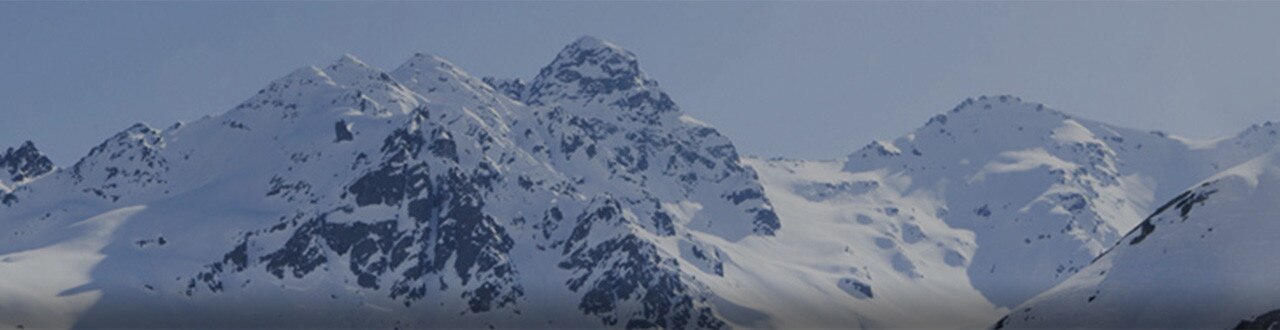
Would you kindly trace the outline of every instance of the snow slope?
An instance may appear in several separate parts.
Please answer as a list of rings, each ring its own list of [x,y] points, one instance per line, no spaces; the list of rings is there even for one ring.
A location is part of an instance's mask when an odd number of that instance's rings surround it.
[[[115,229],[145,207],[133,206],[110,211],[58,229],[63,234],[76,239],[66,239],[54,244],[0,255],[0,278],[6,279],[0,285],[0,291],[5,293],[0,299],[0,324],[7,327],[23,326],[20,322],[58,327],[73,326],[78,312],[85,310],[101,297],[101,293],[83,290],[83,286],[91,282],[90,270],[106,257],[99,250],[111,242]],[[48,304],[34,305],[29,301],[42,301]]]
[[[1022,305],[1000,322],[997,327],[1021,328],[1066,327],[1137,328],[1272,328],[1277,325],[1276,311],[1280,309],[1280,280],[1275,276],[1280,270],[1272,255],[1280,246],[1274,235],[1280,231],[1280,210],[1274,204],[1280,197],[1280,154],[1271,152],[1220,173],[1193,187],[1164,204],[1096,261],[1068,280]]]
[[[860,324],[873,328],[894,327],[917,328],[975,328],[989,325],[1006,311],[989,302],[970,282],[966,270],[976,248],[973,232],[952,228],[933,213],[945,203],[930,196],[919,196],[907,189],[911,181],[884,177],[877,173],[851,173],[842,171],[842,162],[750,159],[747,163],[758,170],[767,194],[787,226],[777,234],[775,246],[753,248],[752,252],[768,256],[763,260],[777,260],[772,268],[754,267],[753,271],[770,278],[762,283],[767,287],[794,281],[793,274],[775,269],[800,266],[813,278],[810,285],[835,284],[835,288],[824,288],[857,298],[850,308]],[[806,304],[834,306],[839,302],[819,302],[810,294],[808,301],[793,302],[805,310],[823,310]],[[790,296],[784,292],[774,292],[771,296]],[[825,315],[842,315],[833,311]]]

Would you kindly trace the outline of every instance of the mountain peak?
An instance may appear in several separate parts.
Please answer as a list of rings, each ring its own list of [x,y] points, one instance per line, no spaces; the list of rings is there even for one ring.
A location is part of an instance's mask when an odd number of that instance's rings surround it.
[[[350,54],[344,54],[343,56],[324,68],[324,72],[334,80],[345,85],[351,84],[366,78],[384,78],[385,74],[382,70],[371,66]]]
[[[565,47],[550,64],[543,68],[531,84],[528,97],[531,103],[538,104],[563,99],[593,99],[597,96],[644,86],[657,86],[641,70],[634,54],[612,43],[596,37],[584,36]]]
[[[634,53],[603,39],[591,36],[583,36],[563,48],[552,63],[542,70],[544,74],[549,70],[572,68],[591,69],[600,69],[594,72],[578,71],[585,76],[597,77],[638,76],[643,74],[638,67],[638,62]]]
[[[258,93],[263,93],[269,90],[276,90],[283,89],[286,85],[303,84],[303,82],[308,82],[307,84],[319,83],[333,85],[338,84],[333,81],[323,69],[317,66],[312,65],[301,67],[292,71],[284,76],[272,81],[268,87]]]
[[[121,147],[126,148],[137,145],[138,146],[151,147],[160,144],[162,139],[160,135],[161,132],[142,122],[138,122],[130,126],[124,130],[116,134],[91,150],[88,157],[105,152],[108,148],[115,147]]]
[[[363,67],[368,67],[368,65],[353,55],[349,53],[345,53],[337,60],[333,66],[348,65]]]
[[[1016,111],[1022,111],[1043,112],[1061,117],[1066,115],[1061,112],[1053,109],[1041,103],[1024,101],[1018,96],[1004,94],[1006,95],[982,95],[976,98],[969,98],[959,103],[951,110],[947,113],[960,113],[972,111],[993,110],[1000,110],[1004,109]]]
[[[37,149],[32,141],[28,140],[23,142],[18,149],[18,152],[34,152],[38,153],[38,149]]]
[[[414,54],[411,58],[401,65],[402,69],[404,67],[453,67],[453,64],[446,59],[433,54],[419,52]]]
[[[449,76],[454,76],[460,78],[469,75],[445,58],[432,54],[419,52],[414,54],[411,58],[403,63],[392,71],[392,75],[407,85],[415,85],[409,81],[413,78],[421,78],[440,79],[440,75]]]
[[[440,93],[449,94],[463,90],[474,90],[487,86],[479,79],[474,77],[470,74],[446,59],[432,54],[424,53],[417,53],[395,69],[390,72],[391,76],[409,89],[429,98],[440,96]]]
[[[0,174],[4,175],[3,180],[10,182],[21,182],[29,178],[37,177],[53,170],[53,163],[35,147],[34,143],[30,141],[25,141],[22,145],[17,148],[8,148],[3,155],[0,155]]]
[[[596,49],[610,49],[622,52],[626,52],[625,50],[613,43],[601,38],[595,36],[585,35],[580,37],[569,45],[566,49],[571,48],[583,50]]]
[[[1009,95],[983,95],[976,98],[968,98],[955,106],[948,112],[936,115],[928,120],[925,125],[916,131],[923,130],[935,125],[946,125],[949,119],[960,119],[969,118],[982,124],[989,122],[989,117],[996,116],[1003,118],[1005,122],[1016,122],[1049,120],[1055,122],[1072,117],[1041,103],[1023,101],[1020,97]]]
[[[154,129],[145,123],[141,122],[137,122],[132,125],[125,130],[128,132],[135,133],[145,133],[154,131]]]

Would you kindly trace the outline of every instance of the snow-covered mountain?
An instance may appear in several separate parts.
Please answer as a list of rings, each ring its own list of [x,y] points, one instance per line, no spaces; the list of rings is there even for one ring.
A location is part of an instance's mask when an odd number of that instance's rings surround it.
[[[1279,141],[1276,124],[1257,125],[1235,136],[1211,141],[1194,141],[1158,132],[1142,132],[1074,117],[1009,95],[966,100],[949,112],[934,117],[923,126],[896,140],[875,142],[839,161],[816,161],[751,159],[747,162],[759,171],[768,196],[789,228],[778,235],[785,238],[795,226],[820,226],[819,233],[837,233],[859,257],[854,262],[869,266],[856,280],[886,299],[895,295],[910,303],[887,303],[905,309],[905,318],[891,324],[924,318],[923,311],[987,305],[989,313],[963,312],[978,319],[1020,304],[1077,273],[1160,205],[1159,201],[1177,195],[1185,186],[1271,150]],[[933,324],[945,324],[957,318],[946,315]]]
[[[1163,200],[1206,177],[1264,154],[1278,142],[1275,125],[1256,126],[1234,137],[1204,142],[1116,127],[1071,116],[1006,95],[968,100],[900,139],[875,142],[839,161],[742,158],[728,138],[688,115],[639,66],[634,54],[599,38],[584,37],[567,46],[531,79],[476,77],[438,57],[421,53],[387,72],[347,55],[328,65],[295,70],[224,113],[161,128],[138,124],[110,137],[70,167],[56,167],[29,142],[0,156],[0,293],[0,324],[27,327],[483,327],[725,328],[730,327],[979,327],[993,324],[1010,309],[1070,278],[1130,231]]]
[[[346,56],[331,65],[296,69],[229,112],[159,129],[139,123],[104,141],[72,167],[53,169],[27,145],[5,156],[6,192],[18,201],[0,209],[0,227],[12,232],[0,246],[5,265],[0,272],[7,289],[0,300],[0,321],[23,326],[340,326],[531,326],[722,327],[726,324],[704,279],[718,278],[731,268],[716,245],[773,235],[782,226],[750,168],[742,166],[732,144],[715,130],[690,118],[639,67],[633,54],[603,40],[585,37],[568,46],[530,82],[493,86],[438,57],[420,54],[388,73]]]
[[[1275,236],[1280,230],[1280,209],[1275,204],[1280,198],[1280,154],[1271,152],[1214,176],[1169,200],[1080,273],[1019,307],[999,323],[997,327],[1199,328],[1218,328],[1271,329],[1280,324],[1280,263],[1274,262],[1274,253],[1280,246]]]

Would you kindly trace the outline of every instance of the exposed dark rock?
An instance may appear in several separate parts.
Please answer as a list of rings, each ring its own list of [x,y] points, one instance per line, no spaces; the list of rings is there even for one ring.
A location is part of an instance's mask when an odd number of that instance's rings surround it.
[[[350,129],[351,129],[350,124],[349,124],[342,120],[337,121],[339,122],[335,122],[335,142],[350,141],[354,139],[354,136]]]
[[[1239,323],[1238,323],[1234,329],[1273,329],[1280,328],[1280,310],[1274,310],[1263,314],[1251,320],[1243,320]]]
[[[0,155],[0,169],[10,182],[21,182],[27,179],[37,177],[46,174],[53,170],[54,165],[45,155],[41,154],[31,141],[27,141],[17,148],[8,148],[3,155]]]

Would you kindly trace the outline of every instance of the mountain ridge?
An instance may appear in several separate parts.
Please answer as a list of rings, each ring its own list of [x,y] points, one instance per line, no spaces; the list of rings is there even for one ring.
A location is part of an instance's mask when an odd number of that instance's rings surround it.
[[[591,87],[539,92],[541,106],[532,109],[438,58],[420,54],[388,74],[347,55],[330,65],[297,69],[225,113],[161,130],[138,124],[106,140],[73,166],[31,183],[34,201],[1,210],[6,227],[27,227],[9,247],[49,259],[104,255],[84,276],[93,279],[73,292],[99,292],[101,299],[82,307],[83,317],[71,320],[12,315],[3,319],[38,326],[173,326],[196,323],[235,326],[272,312],[282,315],[269,323],[283,326],[304,324],[472,326],[553,322],[558,325],[649,327],[722,327],[727,323],[708,305],[712,295],[690,271],[720,273],[715,249],[690,234],[695,232],[731,240],[772,233],[780,225],[748,168],[740,165],[730,142],[705,125],[690,125],[655,83],[595,88],[596,82],[557,77],[557,83]],[[64,254],[55,231],[87,217],[114,224],[83,234],[123,236],[93,250]],[[286,290],[285,300],[328,302],[297,306],[234,303],[263,293],[261,283]],[[60,304],[84,296],[73,297],[15,295],[3,305]],[[140,318],[140,310],[171,310],[166,318]],[[613,64],[607,61],[576,63],[574,71]],[[644,75],[637,71],[608,73],[629,80]],[[219,217],[213,224],[171,220]],[[544,300],[565,302],[541,307],[531,301]],[[155,274],[129,273],[138,266]],[[193,310],[173,310],[174,306],[200,306]]]
[[[1081,325],[1113,327],[1146,326],[1174,327],[1263,328],[1274,324],[1276,285],[1266,274],[1273,274],[1275,265],[1258,261],[1273,241],[1267,238],[1267,228],[1274,227],[1272,201],[1275,195],[1280,161],[1276,151],[1271,151],[1195,184],[1156,210],[1122,240],[1101,255],[1081,273],[1022,305],[997,323],[996,328]]]
[[[228,111],[160,129],[139,123],[105,140],[68,169],[52,166],[11,190],[16,202],[0,205],[0,226],[14,235],[0,245],[0,257],[22,272],[0,270],[0,279],[40,284],[27,289],[0,285],[0,323],[39,327],[243,326],[720,328],[727,327],[937,327],[990,325],[1013,308],[1071,277],[1129,233],[1165,194],[1261,154],[1276,143],[1274,124],[1255,125],[1235,137],[1205,142],[1117,127],[1073,116],[1008,95],[972,98],[896,140],[877,141],[836,161],[743,158],[728,137],[685,113],[641,68],[633,53],[602,39],[584,36],[567,45],[530,80],[474,76],[445,59],[420,52],[388,72],[346,54],[328,65],[299,67]]]

